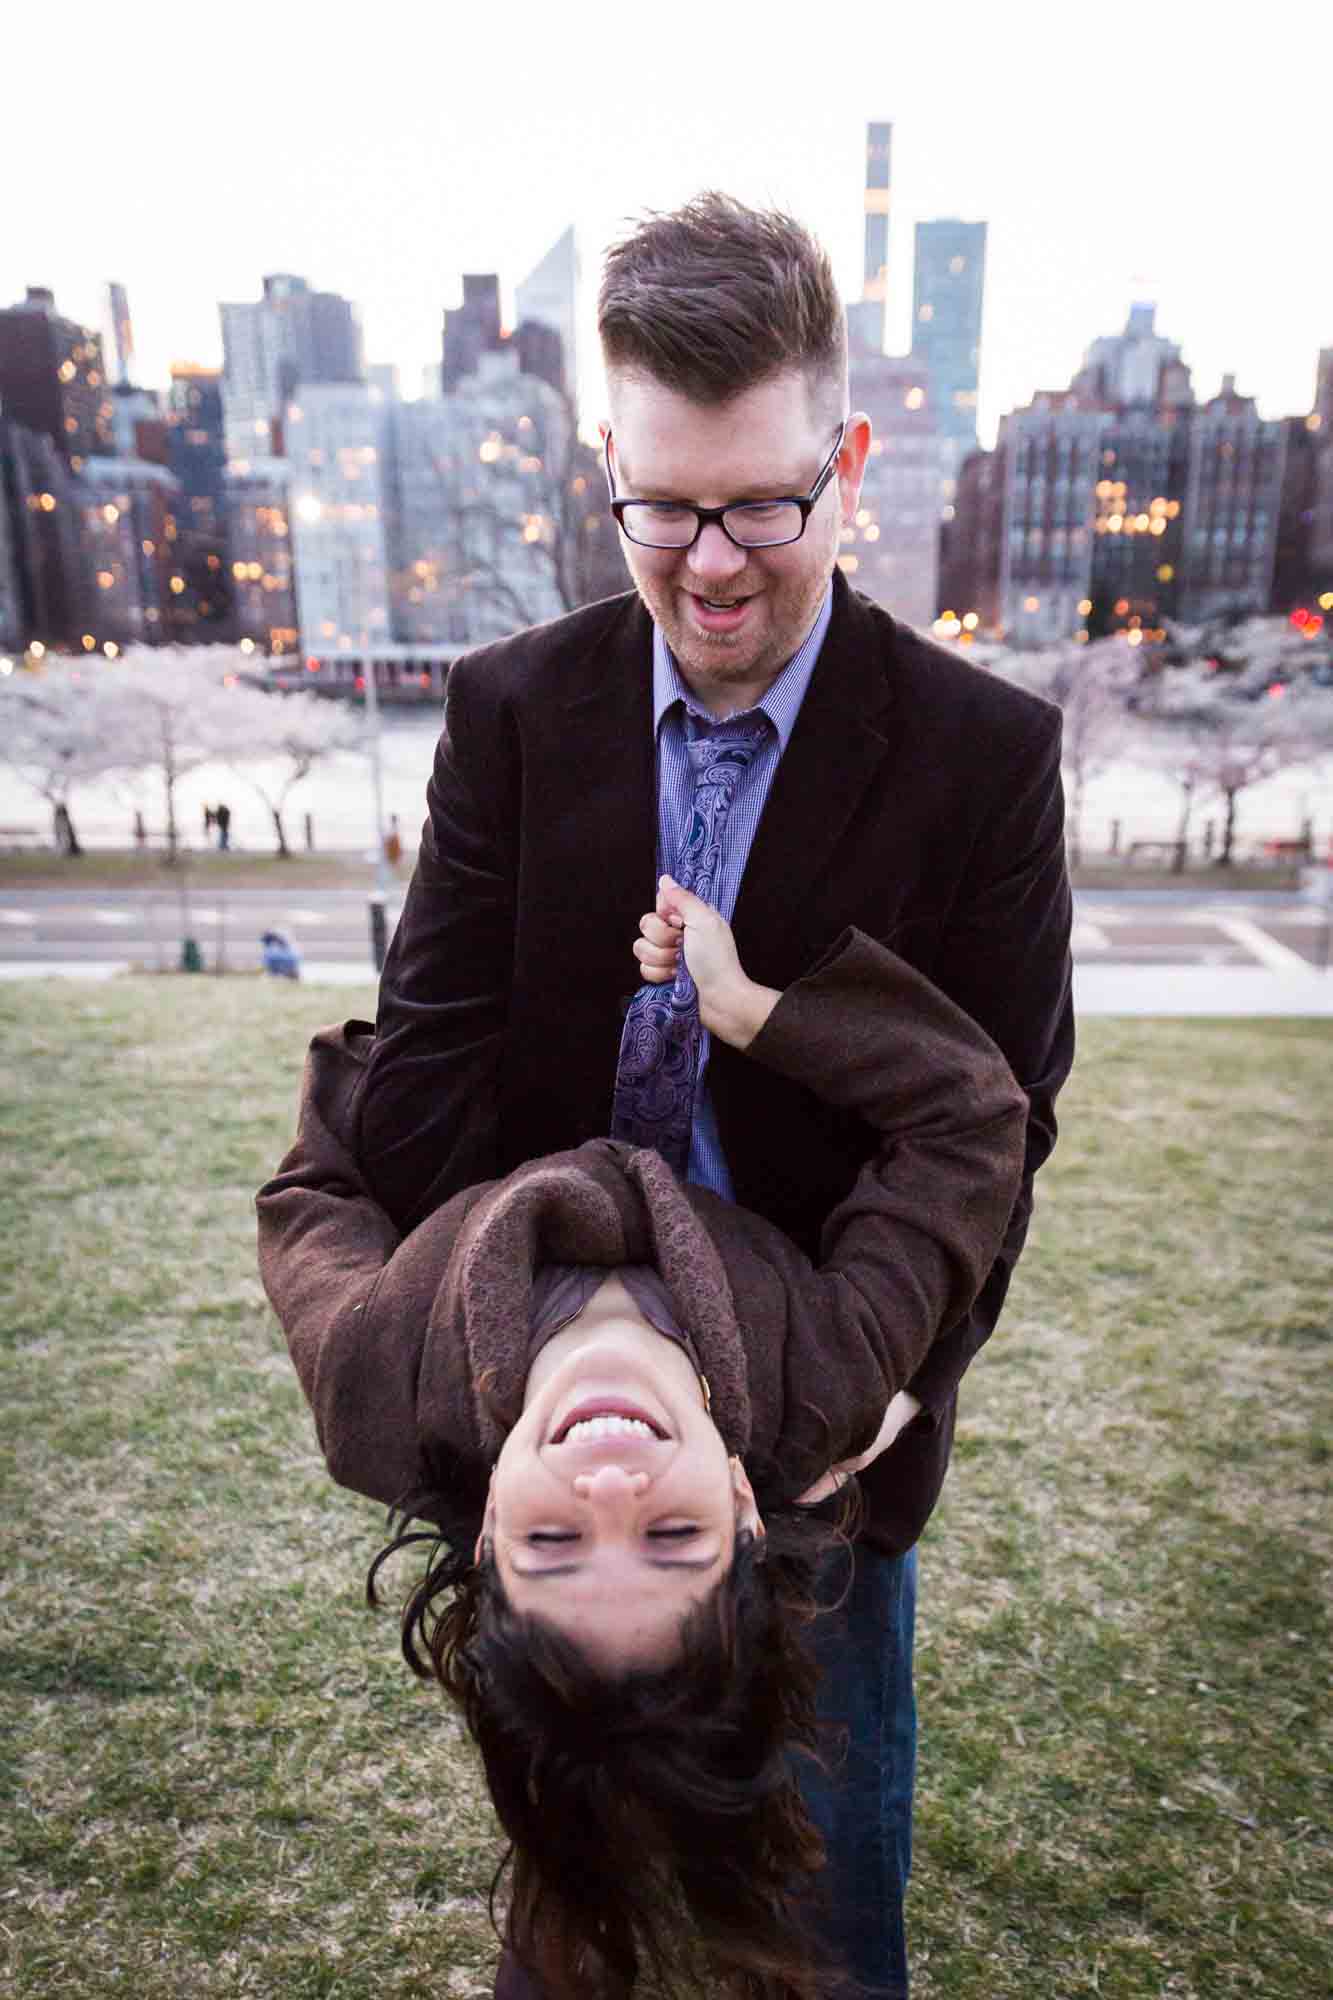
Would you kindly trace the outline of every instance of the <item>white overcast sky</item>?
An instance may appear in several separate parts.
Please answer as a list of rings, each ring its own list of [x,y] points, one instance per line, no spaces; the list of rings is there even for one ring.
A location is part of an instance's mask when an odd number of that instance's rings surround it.
[[[409,395],[438,353],[441,308],[458,303],[462,271],[499,269],[507,294],[569,222],[580,232],[589,315],[601,248],[630,216],[712,186],[796,211],[828,244],[847,297],[859,294],[864,123],[894,121],[891,349],[907,345],[914,221],[948,214],[990,223],[981,392],[982,432],[1039,388],[1064,386],[1092,337],[1121,329],[1132,298],[1156,299],[1159,330],[1181,343],[1200,395],[1213,394],[1225,369],[1270,417],[1309,409],[1318,347],[1333,344],[1326,51],[1313,5],[1156,0],[1135,6],[864,0],[797,6],[786,0],[681,1],[381,0],[341,7],[286,0],[184,8],[146,0],[121,8],[63,0],[9,10],[0,37],[5,172],[0,187],[0,304],[47,283],[66,314],[100,326],[107,278],[128,286],[142,381],[163,386],[173,358],[220,361],[217,300],[255,298],[264,271],[293,270],[359,304],[369,360],[398,362]],[[585,417],[596,418],[601,384],[584,369]]]

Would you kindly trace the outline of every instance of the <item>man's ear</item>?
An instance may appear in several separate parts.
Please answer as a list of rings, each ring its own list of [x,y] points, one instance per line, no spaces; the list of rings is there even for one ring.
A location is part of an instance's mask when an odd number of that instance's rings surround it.
[[[766,1532],[750,1482],[739,1457],[734,1455],[729,1461],[735,1506],[735,1524],[737,1533],[748,1531],[757,1539],[765,1538]]]
[[[844,522],[850,525],[859,505],[864,471],[871,440],[871,422],[864,413],[854,412],[848,419],[839,456],[837,475],[841,509]]]

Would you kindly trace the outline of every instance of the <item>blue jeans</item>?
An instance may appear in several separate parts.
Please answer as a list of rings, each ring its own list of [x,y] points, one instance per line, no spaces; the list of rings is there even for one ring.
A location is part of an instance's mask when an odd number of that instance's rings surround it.
[[[917,1569],[916,1551],[895,1559],[857,1543],[851,1583],[843,1602],[815,1620],[812,1643],[821,1671],[819,1715],[827,1734],[821,1746],[828,1772],[806,1764],[801,1780],[805,1802],[823,1837],[827,1853],[818,1914],[818,1931],[845,1969],[872,1994],[899,1997],[909,1994],[903,1903],[910,1872],[916,1721],[912,1668]],[[835,1550],[821,1581],[820,1602],[832,1602],[847,1586],[848,1555]]]

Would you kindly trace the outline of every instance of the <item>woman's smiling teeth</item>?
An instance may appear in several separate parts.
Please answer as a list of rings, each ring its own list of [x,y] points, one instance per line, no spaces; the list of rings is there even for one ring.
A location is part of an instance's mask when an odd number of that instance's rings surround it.
[[[572,1425],[564,1434],[562,1442],[575,1443],[620,1435],[653,1439],[658,1435],[649,1424],[638,1419],[618,1415],[608,1414],[584,1419]]]

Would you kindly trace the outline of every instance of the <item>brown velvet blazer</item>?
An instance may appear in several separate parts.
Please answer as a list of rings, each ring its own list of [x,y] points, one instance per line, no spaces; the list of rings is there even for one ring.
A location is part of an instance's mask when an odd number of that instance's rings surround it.
[[[415,1512],[441,1514],[431,1495],[480,1514],[488,1469],[523,1405],[533,1274],[543,1262],[655,1264],[709,1376],[715,1418],[730,1449],[763,1466],[773,1496],[792,1499],[833,1463],[867,1448],[891,1396],[916,1376],[941,1328],[965,1315],[1001,1244],[1021,1178],[1027,1104],[1000,1052],[974,1023],[902,960],[858,933],[848,931],[824,964],[789,988],[744,1057],[761,1086],[798,1085],[868,1124],[875,1148],[826,1224],[817,1265],[769,1221],[675,1178],[658,1155],[599,1138],[453,1196],[404,1238],[371,1193],[350,1146],[372,1038],[363,1023],[317,1035],[306,1063],[297,1143],[257,1198],[261,1275],[285,1332],[333,1476],[386,1503],[416,1494]],[[866,1535],[893,1553],[911,1545],[935,1501],[947,1458],[947,1432],[920,1421],[879,1461],[886,1469],[871,1491]]]
[[[632,593],[478,651],[452,667],[418,861],[384,971],[366,1090],[357,1097],[355,1149],[370,1186],[404,1229],[468,1186],[607,1132],[623,1012],[636,979],[629,947],[655,894],[657,813],[651,701],[651,621]],[[996,1323],[1029,1224],[1033,1177],[1055,1143],[1054,1099],[1072,1061],[1071,902],[1064,852],[1059,711],[894,621],[835,574],[831,625],[751,849],[732,924],[743,964],[753,979],[785,991],[853,925],[919,969],[992,1037],[1029,1099],[1024,1172],[1007,1233],[977,1298],[934,1341],[911,1385],[935,1426],[951,1433],[958,1381]],[[818,1259],[823,1231],[876,1149],[876,1134],[858,1107],[825,1099],[810,1082],[716,1046],[708,1080],[737,1199]]]

